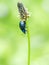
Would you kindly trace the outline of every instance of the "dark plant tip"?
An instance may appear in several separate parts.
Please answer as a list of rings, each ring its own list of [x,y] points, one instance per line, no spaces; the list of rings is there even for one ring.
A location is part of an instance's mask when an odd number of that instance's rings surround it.
[[[17,3],[18,8],[20,8],[24,5],[20,2]]]

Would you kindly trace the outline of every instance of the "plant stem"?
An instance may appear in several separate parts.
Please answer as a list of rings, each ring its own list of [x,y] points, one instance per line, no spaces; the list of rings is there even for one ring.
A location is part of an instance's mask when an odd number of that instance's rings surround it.
[[[28,65],[30,65],[30,34],[28,24],[26,21],[27,28],[27,32],[28,44]]]

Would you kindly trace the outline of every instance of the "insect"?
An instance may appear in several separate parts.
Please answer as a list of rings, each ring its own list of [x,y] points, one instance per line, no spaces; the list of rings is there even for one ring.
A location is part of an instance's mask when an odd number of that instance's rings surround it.
[[[23,33],[26,33],[26,22],[24,21],[20,21],[19,26]]]
[[[19,26],[22,32],[25,33],[26,33],[26,21],[29,16],[29,15],[26,9],[21,2],[18,2],[17,5],[20,16],[21,21],[19,22]]]

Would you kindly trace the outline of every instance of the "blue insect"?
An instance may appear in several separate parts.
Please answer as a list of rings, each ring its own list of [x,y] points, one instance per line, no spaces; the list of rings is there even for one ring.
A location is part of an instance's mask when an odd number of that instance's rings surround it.
[[[26,22],[24,21],[20,21],[19,26],[21,30],[25,35],[26,32]]]

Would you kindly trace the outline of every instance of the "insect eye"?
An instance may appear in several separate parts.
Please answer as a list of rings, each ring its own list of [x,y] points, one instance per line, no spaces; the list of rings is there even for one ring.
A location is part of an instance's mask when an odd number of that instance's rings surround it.
[[[19,26],[22,32],[25,33],[26,33],[26,25],[25,21],[20,21]]]

